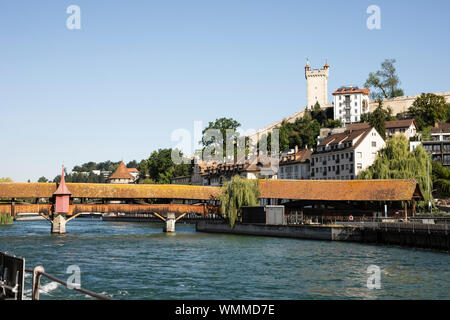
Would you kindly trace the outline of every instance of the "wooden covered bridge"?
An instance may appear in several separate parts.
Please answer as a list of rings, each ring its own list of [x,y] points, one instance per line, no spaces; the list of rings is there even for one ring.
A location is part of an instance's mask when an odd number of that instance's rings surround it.
[[[112,213],[116,212],[127,213],[151,213],[165,221],[167,231],[174,231],[176,222],[188,213],[204,216],[215,214],[220,214],[219,199],[222,189],[217,187],[173,185],[132,185],[65,183],[63,176],[60,185],[53,183],[0,183],[0,199],[4,200],[0,207],[0,213],[5,213],[14,216],[21,213],[37,212],[52,222],[52,232],[65,233],[65,223],[84,212]],[[291,180],[259,180],[260,199],[269,199],[273,203],[279,203],[283,200],[295,203],[299,206],[303,207],[313,204],[347,204],[369,202],[379,203],[392,202],[412,202],[411,211],[415,212],[415,202],[424,199],[418,184],[415,180],[363,180],[343,181]],[[23,199],[31,200],[32,204],[19,202]],[[155,200],[162,204],[151,204]]]

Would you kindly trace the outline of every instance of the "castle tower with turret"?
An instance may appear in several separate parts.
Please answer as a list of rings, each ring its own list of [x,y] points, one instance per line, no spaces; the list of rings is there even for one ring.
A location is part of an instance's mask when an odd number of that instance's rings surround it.
[[[311,69],[308,60],[305,69],[305,77],[307,81],[307,108],[311,108],[318,102],[323,109],[328,103],[327,101],[328,91],[329,64],[326,62],[322,69]]]

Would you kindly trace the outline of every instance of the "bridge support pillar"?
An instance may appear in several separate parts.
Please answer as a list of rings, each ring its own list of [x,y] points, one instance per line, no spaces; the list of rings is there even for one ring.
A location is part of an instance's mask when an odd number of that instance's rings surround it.
[[[52,226],[51,233],[54,234],[65,234],[66,232],[66,219],[65,215],[61,214],[57,214],[55,218],[52,221]]]
[[[175,232],[175,228],[176,218],[175,213],[168,213],[167,216],[165,223],[164,232]]]

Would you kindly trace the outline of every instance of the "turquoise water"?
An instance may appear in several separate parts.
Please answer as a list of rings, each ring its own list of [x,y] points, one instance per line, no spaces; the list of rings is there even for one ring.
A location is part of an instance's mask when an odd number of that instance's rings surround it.
[[[79,265],[81,272],[81,287],[118,299],[450,299],[450,255],[446,253],[353,243],[314,241],[261,237],[208,234],[195,232],[195,226],[178,224],[176,234],[163,234],[161,224],[104,222],[92,219],[75,219],[67,224],[67,235],[50,235],[50,224],[45,221],[20,221],[8,226],[0,226],[0,250],[26,258],[27,269],[42,264],[48,273],[62,279],[68,279],[67,268],[72,265]],[[91,299],[84,295],[43,279],[41,299]],[[372,264],[381,268],[381,290],[367,289],[367,269]],[[26,296],[30,296],[31,276],[26,277]]]

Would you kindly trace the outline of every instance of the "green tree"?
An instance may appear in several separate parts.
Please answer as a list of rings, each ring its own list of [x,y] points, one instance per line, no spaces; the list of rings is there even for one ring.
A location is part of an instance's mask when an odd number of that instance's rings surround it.
[[[149,178],[149,171],[148,164],[146,160],[142,160],[138,165],[137,168],[139,172],[139,176],[140,180],[144,180],[148,178]]]
[[[431,93],[423,93],[415,100],[413,104],[409,109],[409,111],[413,116],[416,121],[419,130],[423,130],[428,126],[433,126],[437,122],[442,122],[448,120],[448,116],[450,112],[450,104],[446,102],[445,98]]]
[[[393,98],[399,96],[403,96],[404,94],[403,90],[399,88],[400,82],[398,75],[396,73],[396,69],[394,65],[397,61],[394,59],[386,59],[381,65],[381,69],[374,73],[370,73],[366,81],[364,86],[367,88],[372,88],[376,89],[372,91],[372,98],[374,99]]]
[[[373,128],[375,128],[384,140],[386,139],[386,128],[385,130],[386,115],[383,109],[382,105],[382,101],[381,99],[377,102],[379,103],[377,107],[374,111],[371,118],[370,117],[369,122]]]
[[[316,102],[310,113],[312,119],[317,121],[321,126],[323,126],[327,120],[327,115],[326,110],[322,110],[321,106],[320,106],[319,102]]]
[[[438,192],[439,195],[442,196],[446,197],[450,196],[450,169],[443,166],[441,162],[433,161],[432,162],[432,178],[433,184],[436,188]]]
[[[202,131],[203,136],[201,142],[204,147],[214,146],[214,154],[219,154],[218,149],[223,148],[223,156],[226,157],[226,146],[227,142],[235,145],[239,134],[237,130],[241,125],[240,123],[235,120],[231,118],[218,118],[213,122],[209,122],[208,126]],[[222,137],[213,137],[205,135],[208,130],[219,130]],[[228,130],[231,134],[226,135]]]
[[[43,176],[38,179],[38,183],[47,183],[48,181],[48,179]]]
[[[154,180],[149,178],[146,178],[141,180],[140,179],[139,184],[156,184]]]
[[[128,162],[126,166],[128,167],[126,168],[137,168],[138,164],[139,163],[135,160],[131,160],[133,161]]]
[[[327,120],[324,125],[325,128],[339,128],[344,126],[341,120],[337,119],[338,120],[328,119]]]
[[[250,180],[242,178],[236,174],[231,180],[225,182],[222,188],[222,192],[220,197],[222,213],[228,220],[231,227],[233,228],[237,219],[241,214],[243,206],[255,206],[259,205],[259,195],[258,180]]]
[[[447,117],[446,122],[449,123],[450,123],[450,109],[448,106],[447,109],[447,115],[446,119]]]
[[[166,149],[158,149],[158,151],[153,151],[149,158],[147,160],[147,165],[149,170],[149,174],[150,178],[160,183],[160,174],[166,172],[174,165],[171,156],[172,149],[168,148]]]
[[[10,178],[8,177],[7,177],[4,177],[0,178],[0,183],[9,183],[14,181]]]
[[[9,224],[13,222],[13,218],[8,214],[0,213],[0,225],[3,224]]]
[[[283,121],[279,128],[280,150],[285,151],[283,150],[293,149],[296,145],[300,148],[311,147],[315,147],[317,144],[317,138],[320,134],[320,125],[318,121],[312,118],[310,112],[306,112],[302,118],[298,118],[294,123],[290,123]]]
[[[386,135],[385,124],[386,121],[391,121],[396,120],[396,117],[391,113],[393,113],[391,108],[384,109],[382,100],[378,98],[378,105],[374,112],[370,113],[365,113],[361,115],[361,122],[366,122],[376,129],[383,138],[386,139]]]
[[[387,141],[386,147],[380,150],[376,159],[372,166],[361,172],[357,178],[365,180],[374,179],[415,179],[418,183],[426,201],[418,204],[423,208],[427,202],[431,199],[430,195],[431,181],[428,187],[427,164],[430,159],[428,154],[423,148],[419,146],[412,152],[409,151],[409,142],[404,135],[397,135]]]
[[[183,176],[191,174],[192,170],[192,163],[182,164],[175,164],[172,160],[172,148],[167,149],[158,149],[158,151],[154,151],[146,161],[145,165],[142,163],[139,164],[139,168],[148,171],[148,177],[144,176],[142,177],[149,178],[159,184],[170,184],[172,178],[178,176]],[[181,157],[182,155],[180,151]]]

